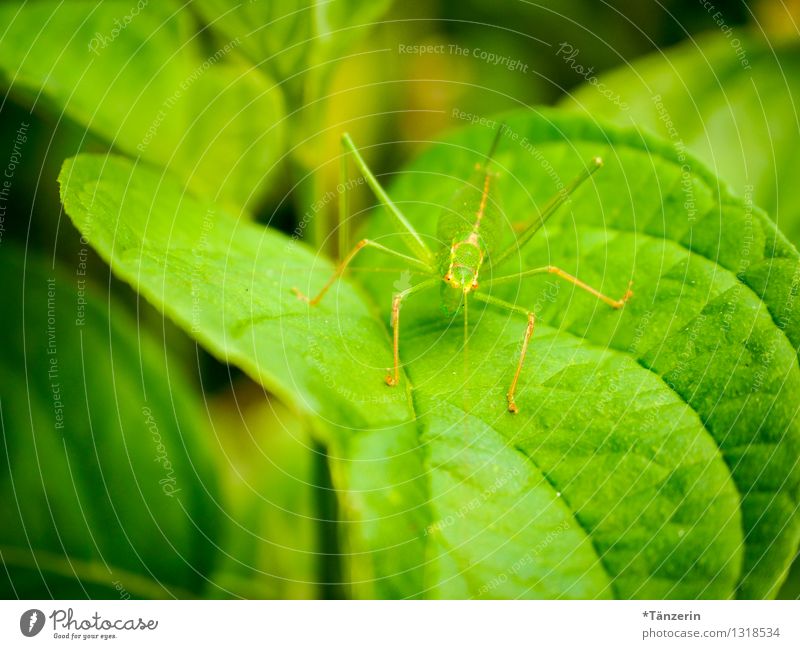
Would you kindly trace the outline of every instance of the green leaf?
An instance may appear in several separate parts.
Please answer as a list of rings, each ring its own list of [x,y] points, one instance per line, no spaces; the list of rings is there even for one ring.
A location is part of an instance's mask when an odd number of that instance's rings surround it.
[[[68,3],[44,0],[35,2],[4,2],[0,8],[0,20],[6,27],[0,42],[0,69],[4,83],[38,109],[41,103],[79,123],[111,143],[118,150],[173,169],[197,194],[237,205],[254,204],[273,181],[284,145],[282,92],[269,79],[243,62],[237,51],[240,42],[233,40],[204,50],[190,12],[174,1],[149,2],[142,10],[135,2],[74,0]]]
[[[562,101],[562,107],[583,111],[597,119],[609,119],[622,126],[635,125],[669,139],[677,146],[685,146],[719,176],[730,183],[736,193],[751,200],[775,216],[779,226],[795,244],[800,243],[800,197],[794,186],[800,151],[796,145],[798,129],[796,107],[800,99],[800,44],[796,41],[775,45],[751,35],[738,31],[728,35],[716,32],[652,55],[604,75],[598,81],[603,87],[588,82]],[[627,109],[621,109],[602,92],[627,105]]]
[[[117,302],[96,292],[86,280],[86,247],[72,275],[51,267],[48,261],[20,253],[5,243],[0,261],[6,282],[3,311],[6,315],[5,341],[0,352],[0,376],[4,387],[0,407],[3,443],[0,447],[0,562],[0,594],[6,598],[159,597],[187,596],[201,591],[215,565],[220,525],[217,481],[206,434],[197,417],[201,409],[179,369],[169,363],[160,344],[133,322]]]
[[[472,314],[470,379],[464,389],[459,326],[448,334],[436,313],[436,295],[408,307],[402,349],[415,390],[415,405],[423,423],[429,480],[435,485],[429,502],[436,520],[445,520],[490,483],[476,469],[508,472],[499,452],[518,454],[569,513],[575,530],[584,532],[610,590],[618,597],[762,597],[774,595],[786,572],[800,537],[797,517],[800,438],[795,406],[800,389],[797,356],[800,328],[797,317],[798,256],[763,213],[729,194],[696,160],[634,131],[603,129],[587,120],[546,113],[509,115],[509,134],[500,145],[505,213],[511,220],[522,221],[597,154],[607,163],[515,262],[521,269],[556,264],[609,294],[622,294],[631,278],[637,294],[622,312],[613,311],[571,285],[543,276],[495,288],[496,295],[537,312],[539,326],[529,350],[519,417],[506,416],[501,409],[524,329],[524,318],[490,309]],[[496,548],[507,577],[494,594],[542,594],[525,574],[525,589],[511,583],[515,562],[530,562],[530,551],[548,537],[531,529],[542,507],[516,512],[492,499],[442,531],[438,555],[451,562],[444,594],[475,592],[475,583],[484,583],[489,548]],[[391,194],[423,232],[433,235],[436,212],[430,206],[446,204],[493,136],[484,129],[471,129],[428,151],[402,175]],[[392,280],[369,274],[369,288],[388,315]],[[391,233],[382,215],[367,233],[373,237]],[[567,549],[554,542],[561,561],[571,560]],[[474,447],[488,444],[488,452],[474,458]]]
[[[147,169],[121,160],[84,156],[67,162],[60,178],[66,211],[115,271],[221,357],[239,365],[295,407],[312,416],[329,443],[334,482],[340,494],[343,540],[350,559],[348,575],[355,595],[387,597],[761,597],[775,594],[798,542],[798,430],[794,406],[798,392],[796,294],[799,256],[762,213],[734,198],[694,159],[679,161],[670,146],[630,132],[601,129],[586,119],[530,112],[509,115],[508,124],[518,139],[504,138],[500,155],[505,213],[521,221],[595,155],[605,156],[606,166],[545,229],[510,269],[556,263],[610,293],[622,293],[633,277],[637,296],[619,313],[546,277],[525,280],[495,293],[537,312],[539,322],[521,381],[518,417],[506,413],[505,400],[525,327],[524,318],[472,304],[468,355],[462,349],[462,323],[442,317],[436,291],[413,296],[404,309],[400,351],[407,370],[396,390],[381,383],[392,356],[386,329],[393,290],[414,279],[388,258],[372,258],[313,310],[293,298],[289,287],[320,288],[331,265],[283,237],[186,198],[180,188]],[[475,126],[430,149],[402,175],[391,193],[412,221],[433,237],[439,205],[445,205],[494,134]],[[390,246],[398,237],[380,210],[371,219],[370,234]],[[357,278],[370,291],[383,316],[380,324],[353,284]],[[686,190],[696,209],[689,219]]]
[[[386,444],[400,452],[417,441],[409,394],[402,390],[389,392],[375,374],[392,364],[388,333],[357,291],[347,281],[339,285],[328,302],[311,311],[291,293],[291,287],[321,281],[332,269],[300,243],[189,196],[173,179],[150,167],[116,157],[82,155],[66,162],[60,177],[62,200],[71,218],[113,270],[223,361],[237,365],[300,413],[313,415],[317,432],[328,438],[333,474],[347,528],[346,544],[352,555],[352,570],[365,579],[400,572],[387,588],[401,595],[422,551],[423,512],[417,508],[424,499],[423,479],[415,456],[385,457]],[[397,503],[400,510],[387,527],[380,511],[387,501]],[[372,541],[379,536],[392,542],[377,548]],[[375,486],[372,475],[385,477],[383,485]],[[415,548],[399,554],[397,547]]]

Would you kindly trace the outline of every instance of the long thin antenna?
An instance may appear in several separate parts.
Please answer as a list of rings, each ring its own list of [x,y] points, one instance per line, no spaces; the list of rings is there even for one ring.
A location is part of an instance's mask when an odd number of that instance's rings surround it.
[[[506,123],[502,122],[499,126],[496,132],[489,149],[488,153],[486,154],[487,164],[492,161],[501,137],[506,127]]]
[[[521,249],[559,208],[568,201],[572,193],[589,178],[595,172],[603,166],[603,160],[599,157],[595,157],[590,160],[585,168],[570,182],[559,190],[544,206],[531,222],[517,237],[516,241],[510,247],[500,254],[495,256],[491,261],[492,266],[498,265]]]

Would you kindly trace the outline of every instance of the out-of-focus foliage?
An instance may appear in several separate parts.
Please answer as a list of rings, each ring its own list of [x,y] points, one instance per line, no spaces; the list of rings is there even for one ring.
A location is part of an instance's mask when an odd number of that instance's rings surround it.
[[[556,226],[524,263],[552,255],[611,290],[633,271],[637,298],[623,314],[605,313],[565,290],[553,297],[534,282],[505,298],[543,307],[525,385],[526,437],[495,412],[524,324],[491,311],[481,312],[470,342],[475,373],[461,391],[461,332],[445,331],[432,294],[409,308],[402,352],[414,390],[387,395],[379,377],[392,358],[386,330],[388,297],[405,275],[379,262],[384,274],[357,272],[312,313],[285,291],[294,283],[318,286],[331,267],[303,244],[240,221],[251,215],[326,252],[334,224],[341,132],[348,129],[386,186],[411,156],[427,150],[392,191],[408,201],[445,202],[451,186],[435,173],[462,174],[473,158],[451,144],[482,148],[486,132],[478,126],[431,150],[443,129],[561,99],[564,92],[637,58],[715,28],[713,15],[691,3],[576,0],[396,2],[151,1],[134,16],[135,1],[39,0],[0,3],[0,79],[7,90],[0,115],[16,167],[0,229],[0,263],[17,281],[5,296],[15,338],[1,355],[3,437],[15,471],[1,473],[3,520],[11,521],[0,541],[11,595],[274,597],[397,596],[762,596],[775,594],[796,546],[795,429],[789,406],[797,356],[764,314],[786,304],[787,270],[795,255],[752,207],[758,238],[772,253],[735,278],[729,266],[737,246],[707,214],[706,261],[655,217],[627,234],[604,232],[596,219],[621,228],[630,214],[681,214],[674,186],[619,197],[620,174],[665,184],[675,167],[668,145],[646,159],[639,139],[614,134],[607,152],[590,120],[552,118],[564,127],[565,144],[530,114],[517,125],[548,144],[556,173],[571,173],[579,162],[565,142],[587,156],[606,152],[610,165],[574,203],[575,226]],[[661,53],[640,65],[649,82],[663,81],[683,139],[736,187],[755,176],[754,203],[777,208],[782,227],[794,200],[786,193],[798,128],[789,121],[795,74],[780,87],[779,64],[794,70],[794,46],[746,45],[758,65],[756,95],[730,65],[731,55],[704,38],[701,51],[673,50],[690,93],[659,69]],[[68,386],[69,438],[50,431],[52,387],[37,364],[48,297],[41,285],[57,276],[59,355]],[[146,394],[181,477],[183,512],[159,491],[139,405]],[[522,181],[508,203],[517,218],[554,190],[547,171],[518,152],[506,156]],[[73,308],[75,280],[64,273],[81,258],[94,285],[107,286],[112,299],[91,290],[91,323],[75,328],[60,313]],[[760,389],[743,398],[748,416],[733,424],[726,416],[740,408],[730,386],[719,390],[728,410],[709,414],[706,401],[727,369],[738,387],[758,372]],[[84,152],[64,174],[67,210],[100,255],[88,250],[60,209],[56,178],[63,159]],[[361,189],[351,200],[353,216],[381,234],[392,234]],[[755,7],[758,24],[774,37],[789,23],[784,9],[764,0]],[[685,361],[644,347],[659,336],[716,372],[699,379]],[[625,387],[624,394],[597,393],[620,427],[583,397],[606,378]],[[717,0],[727,27],[754,20],[739,0]],[[735,315],[720,353],[681,336],[681,323],[715,341]],[[721,191],[724,223],[738,223],[743,204]],[[704,85],[706,68],[718,71],[731,106]],[[706,198],[716,181],[698,166],[691,169],[694,186]],[[423,230],[435,222],[436,210],[420,205],[408,209]],[[102,261],[184,330],[185,334],[114,278]],[[738,149],[713,143],[727,128],[736,131]],[[639,126],[658,129],[647,95]],[[481,413],[464,412],[462,395],[478,393]],[[600,472],[612,476],[595,498],[586,491]],[[739,352],[751,367],[719,367]],[[686,424],[665,435],[658,418]],[[660,458],[659,466],[637,466],[648,454]],[[615,117],[600,102],[590,116]],[[646,320],[638,345],[626,339]],[[796,595],[796,574],[781,594]],[[109,465],[123,468],[106,486]],[[577,91],[589,106],[594,88]],[[768,157],[775,152],[773,195]],[[756,99],[773,97],[761,114]],[[640,88],[625,84],[634,104]],[[629,408],[632,389],[642,408]]]
[[[0,557],[4,565],[0,579],[0,596],[28,598],[133,597],[177,597],[201,593],[218,561],[216,547],[223,526],[216,464],[211,455],[211,439],[200,418],[201,402],[176,365],[148,331],[137,331],[136,324],[116,300],[95,290],[77,268],[75,274],[51,268],[39,257],[10,249],[5,243],[0,264],[5,282],[3,301],[5,341],[0,350],[0,383],[3,387],[0,499]]]
[[[284,139],[283,98],[272,80],[243,63],[235,52],[239,44],[235,39],[210,49],[195,35],[196,24],[178,1],[160,0],[133,14],[137,6],[125,0],[72,0],[68,3],[46,0],[33,2],[13,1],[0,3],[0,21],[5,31],[0,41],[0,68],[4,85],[33,108],[42,107],[78,122],[120,151],[165,166],[179,175],[192,191],[224,203],[243,205],[258,201],[277,171]]]
[[[267,398],[262,388],[249,381],[238,379],[233,390],[218,395],[208,406],[222,464],[229,466],[222,486],[227,502],[225,537],[221,545],[221,556],[207,588],[207,596],[281,599],[318,597],[325,594],[320,577],[338,562],[326,555],[322,535],[330,524],[320,520],[319,500],[335,499],[334,493],[320,493],[318,467],[326,462],[308,435],[303,421],[274,398]]]
[[[715,31],[671,49],[659,52],[601,77],[602,90],[619,96],[626,106],[622,108],[607,99],[597,85],[586,84],[561,102],[564,107],[583,111],[595,118],[654,132],[671,141],[676,148],[685,148],[699,157],[740,195],[766,209],[795,244],[800,243],[800,194],[796,190],[797,169],[800,165],[800,148],[797,135],[800,128],[800,40],[774,45],[752,34],[735,33],[732,37]]]

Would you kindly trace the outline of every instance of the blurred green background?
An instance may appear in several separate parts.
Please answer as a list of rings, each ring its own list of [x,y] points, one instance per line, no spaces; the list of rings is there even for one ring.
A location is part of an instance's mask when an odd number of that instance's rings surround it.
[[[800,242],[800,200],[791,184],[798,162],[800,55],[798,3],[715,1],[713,12],[692,1],[546,0],[539,2],[333,2],[323,29],[308,2],[256,2],[231,11],[232,3],[203,0],[189,3],[151,3],[112,39],[113,18],[127,14],[136,3],[7,2],[1,7],[0,66],[5,93],[0,111],[0,163],[10,171],[0,232],[5,342],[0,363],[0,419],[4,443],[0,448],[1,592],[4,597],[343,597],[349,594],[341,566],[336,503],[322,448],[310,436],[309,424],[235,369],[218,362],[121,282],[79,236],[61,210],[56,179],[63,160],[78,152],[118,152],[166,166],[194,191],[225,203],[246,205],[259,223],[293,234],[315,200],[338,182],[339,135],[348,129],[383,182],[441,132],[508,109],[544,104],[667,135],[652,97],[660,95],[678,127],[679,138],[739,193],[750,191],[796,245]],[[308,243],[335,256],[334,211],[322,209],[303,233]],[[795,568],[781,595],[794,598],[800,594],[800,570]],[[354,198],[354,209],[367,208],[373,199],[365,191]]]

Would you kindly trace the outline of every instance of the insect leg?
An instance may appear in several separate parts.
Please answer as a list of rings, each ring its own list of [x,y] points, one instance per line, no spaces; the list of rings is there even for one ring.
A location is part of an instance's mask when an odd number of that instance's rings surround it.
[[[436,284],[439,278],[424,281],[417,285],[394,295],[392,303],[392,312],[391,321],[393,332],[393,371],[385,376],[385,381],[388,386],[396,386],[399,382],[399,339],[400,309],[403,301],[407,296]]]
[[[576,277],[557,267],[551,265],[543,267],[532,269],[511,275],[492,279],[487,282],[489,286],[505,282],[509,282],[527,276],[548,273],[553,274],[573,284],[579,288],[589,293],[613,308],[618,309],[622,308],[625,304],[633,295],[631,288],[633,281],[629,282],[628,288],[625,294],[619,299],[613,299],[587,284]]]
[[[522,314],[526,316],[528,321],[517,366],[510,386],[507,395],[508,410],[513,414],[517,414],[519,410],[515,400],[517,385],[526,355],[529,343],[533,335],[535,327],[535,316],[534,312],[524,309],[518,306],[491,296],[475,292],[474,297],[479,300],[491,305],[499,306],[513,312]]]
[[[419,261],[423,262],[430,271],[433,267],[434,257],[430,250],[410,222],[390,198],[377,179],[371,171],[353,142],[351,136],[345,132],[342,137],[342,145],[345,151],[351,154],[357,167],[363,175],[366,182],[380,202],[389,212],[404,230],[404,242]]]
[[[293,286],[292,290],[298,298],[308,303],[312,306],[316,306],[335,282],[336,280],[340,278],[348,266],[359,252],[366,247],[371,247],[386,253],[400,258],[411,264],[421,267],[430,274],[427,265],[417,259],[391,249],[376,242],[368,239],[362,239],[356,245],[342,261],[337,266],[335,270],[327,282],[315,297],[310,298],[303,293],[297,288]]]

